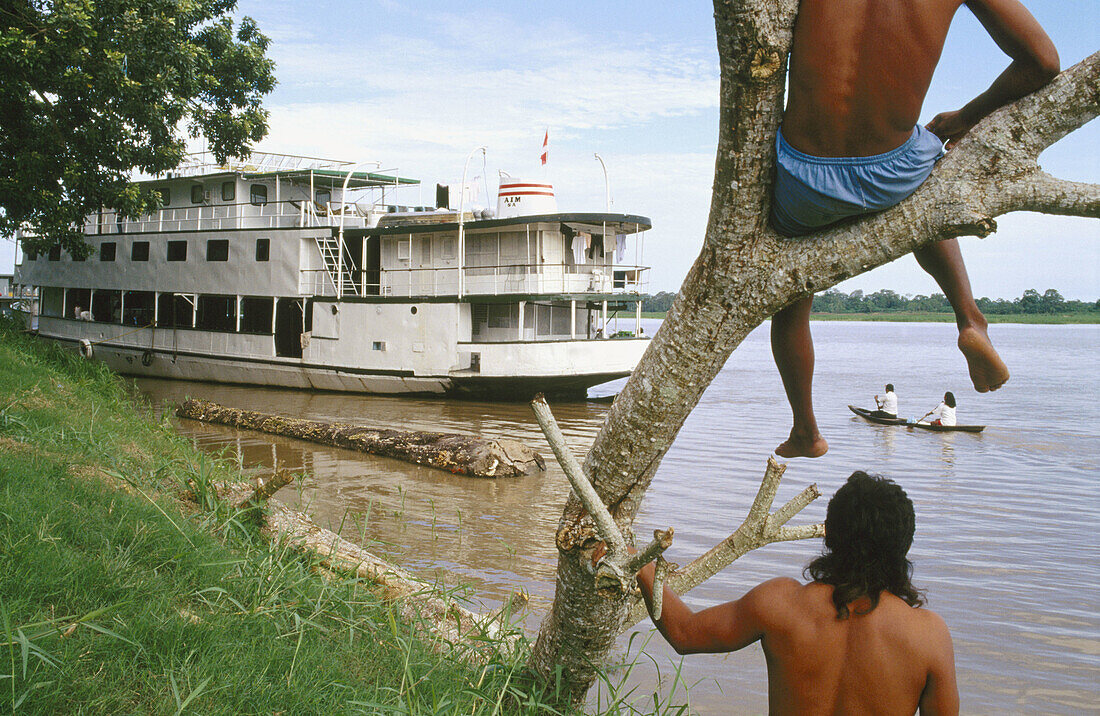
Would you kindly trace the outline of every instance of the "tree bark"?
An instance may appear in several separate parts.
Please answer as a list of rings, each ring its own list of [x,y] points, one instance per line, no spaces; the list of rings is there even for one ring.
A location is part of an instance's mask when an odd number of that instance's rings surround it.
[[[208,401],[189,399],[178,407],[176,413],[179,417],[265,432],[402,460],[446,470],[453,473],[487,478],[520,476],[545,469],[544,460],[539,454],[519,441],[508,439],[488,439],[460,434],[382,429],[283,417],[225,407]]]
[[[782,113],[786,62],[798,0],[714,0],[721,77],[720,129],[710,214],[703,246],[662,326],[608,414],[585,461],[584,470],[620,528],[628,534],[651,479],[690,411],[733,351],[756,326],[788,304],[940,240],[967,235],[986,236],[995,229],[995,217],[1011,211],[1025,210],[1100,217],[1100,187],[1054,179],[1040,170],[1036,158],[1043,149],[1095,117],[1100,109],[1100,52],[1062,73],[1047,87],[997,111],[980,123],[944,158],[917,193],[890,210],[797,239],[785,239],[766,227],[775,162],[774,141]],[[547,679],[560,667],[573,703],[580,703],[594,678],[594,665],[602,663],[627,619],[629,596],[606,598],[597,593],[588,565],[597,540],[593,525],[576,496],[570,495],[556,533],[559,552],[557,587],[554,602],[542,625],[529,665]]]

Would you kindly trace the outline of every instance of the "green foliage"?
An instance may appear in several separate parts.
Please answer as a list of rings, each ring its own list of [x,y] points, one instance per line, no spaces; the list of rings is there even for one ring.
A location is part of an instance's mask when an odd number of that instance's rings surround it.
[[[643,297],[642,304],[642,312],[659,313],[668,312],[677,294],[663,291],[653,295],[648,295]]]
[[[952,314],[952,309],[944,294],[936,293],[930,295],[902,296],[891,290],[881,290],[866,296],[860,289],[848,294],[836,289],[830,289],[814,296],[813,311],[817,313],[838,314],[869,313],[935,313]],[[994,300],[984,297],[977,299],[978,307],[987,315],[1055,314],[1083,314],[1093,312],[1100,306],[1100,302],[1066,301],[1057,289],[1049,289],[1040,295],[1035,289],[1027,289],[1021,297],[1011,301],[1003,299]]]
[[[259,101],[274,88],[273,62],[265,56],[269,41],[247,17],[235,30],[231,16],[236,0],[13,0],[0,11],[0,195],[0,235],[11,236],[17,229],[29,228],[34,235],[23,240],[26,249],[39,253],[59,244],[78,257],[88,253],[79,230],[86,215],[111,206],[132,219],[157,207],[160,199],[152,190],[128,182],[132,169],[155,175],[177,166],[185,154],[185,135],[206,137],[218,162],[244,153],[267,133],[266,113]]]

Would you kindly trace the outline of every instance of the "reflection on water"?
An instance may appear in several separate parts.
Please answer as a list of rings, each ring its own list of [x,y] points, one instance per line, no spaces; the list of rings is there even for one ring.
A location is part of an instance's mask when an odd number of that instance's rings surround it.
[[[915,581],[953,630],[964,712],[1077,713],[1094,709],[1100,673],[1100,602],[1095,591],[1100,578],[1100,500],[1095,491],[1100,414],[1093,391],[1079,389],[1099,379],[1100,328],[1089,326],[993,326],[992,336],[1014,375],[1005,389],[981,396],[972,391],[949,324],[822,323],[814,325],[817,353],[815,404],[831,452],[821,460],[794,460],[776,500],[784,501],[814,481],[830,496],[854,468],[887,474],[903,485],[916,504]],[[533,632],[552,597],[555,565],[554,532],[569,487],[555,464],[544,474],[505,480],[482,480],[283,438],[182,421],[179,429],[208,451],[226,452],[248,469],[299,469],[309,474],[298,492],[288,487],[279,498],[305,507],[319,520],[421,576],[469,585],[490,606],[520,586],[533,595],[528,627]],[[789,412],[770,356],[766,329],[750,336],[707,391],[656,474],[637,525],[639,534],[672,524],[677,532],[670,559],[683,565],[734,530],[751,504],[768,453],[789,431]],[[551,456],[527,405],[321,394],[164,381],[139,381],[139,388],[155,403],[193,395],[241,408],[376,426],[461,432],[517,438]],[[733,655],[686,657],[681,675],[692,686],[691,709],[702,713],[758,713],[766,710],[766,672],[761,650],[756,646]],[[696,609],[738,596],[764,578],[798,574],[821,544],[808,542],[773,545],[747,556],[688,596]],[[897,385],[901,416],[918,417],[948,389],[957,395],[960,422],[989,425],[984,434],[944,433],[869,424],[851,415],[846,404],[867,405],[887,381]],[[606,404],[575,403],[552,406],[573,449],[582,455],[604,417]],[[658,635],[647,647],[666,677],[679,660]],[[653,691],[658,672],[642,663],[630,677],[643,694]],[[823,520],[825,503],[819,500],[794,521]],[[606,395],[614,385],[592,390]]]

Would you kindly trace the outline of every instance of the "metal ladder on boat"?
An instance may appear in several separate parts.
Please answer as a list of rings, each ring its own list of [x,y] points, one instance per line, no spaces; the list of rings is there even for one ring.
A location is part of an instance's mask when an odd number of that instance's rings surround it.
[[[359,296],[359,288],[350,269],[341,259],[342,248],[340,239],[332,236],[321,236],[316,238],[316,242],[324,263],[327,274],[337,295],[342,296]]]

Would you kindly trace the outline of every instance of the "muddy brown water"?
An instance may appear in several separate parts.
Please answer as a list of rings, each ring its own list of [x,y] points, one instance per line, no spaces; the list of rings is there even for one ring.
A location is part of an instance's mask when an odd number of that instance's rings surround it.
[[[1099,713],[1100,653],[1100,499],[1096,486],[1100,479],[1099,327],[996,325],[991,332],[1014,376],[1003,390],[982,396],[969,389],[964,362],[953,346],[953,326],[941,324],[814,323],[818,363],[814,393],[818,417],[832,449],[823,459],[792,461],[777,499],[783,501],[812,481],[829,497],[854,468],[880,472],[902,483],[917,507],[914,580],[952,629],[964,713]],[[542,474],[505,480],[475,479],[340,449],[179,420],[178,428],[204,450],[229,456],[248,471],[270,471],[275,465],[308,474],[300,488],[286,488],[278,497],[416,574],[451,585],[468,585],[471,597],[492,608],[518,587],[532,595],[525,626],[533,636],[552,599],[556,558],[552,538],[569,486],[556,464]],[[670,559],[684,564],[735,529],[751,504],[767,455],[789,430],[789,413],[768,350],[766,328],[750,335],[709,388],[659,469],[637,522],[638,534],[671,525],[677,529]],[[191,395],[246,409],[318,419],[417,430],[438,430],[517,438],[552,457],[527,405],[316,393],[140,379],[137,389],[156,406]],[[626,679],[641,712],[654,689],[705,714],[767,712],[766,669],[758,645],[733,655],[677,657],[645,623],[629,649],[626,636],[617,657],[638,662]],[[821,548],[815,541],[773,545],[746,556],[688,596],[695,609],[734,598],[765,578],[796,575]],[[946,389],[956,393],[960,422],[989,425],[982,435],[940,434],[866,423],[847,412],[847,403],[869,406],[886,381],[897,385],[902,416],[918,417],[935,406]],[[570,445],[580,456],[593,439],[609,406],[594,401],[552,405]],[[793,522],[821,521],[826,501],[820,499]],[[613,393],[613,384],[592,389],[592,396]],[[648,638],[647,656],[638,657],[637,645]]]

